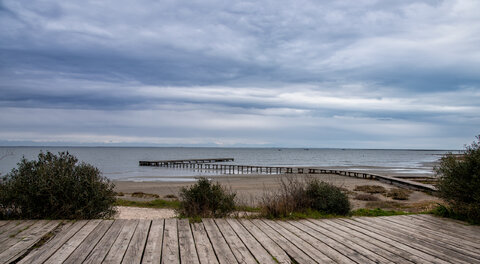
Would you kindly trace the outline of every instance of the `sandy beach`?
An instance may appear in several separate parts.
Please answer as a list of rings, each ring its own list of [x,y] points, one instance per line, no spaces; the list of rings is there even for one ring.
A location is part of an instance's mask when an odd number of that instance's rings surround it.
[[[354,199],[355,195],[363,193],[354,190],[356,186],[365,185],[377,185],[385,187],[387,190],[398,187],[392,185],[373,180],[329,174],[315,175],[296,174],[282,175],[266,175],[249,174],[245,175],[230,175],[208,176],[212,181],[217,182],[237,193],[237,201],[242,204],[254,206],[258,204],[264,194],[273,191],[278,190],[281,177],[313,177],[348,190],[353,209],[364,208],[376,208],[412,211],[420,211],[428,208],[442,201],[438,198],[419,191],[413,191],[408,200],[393,200],[380,194],[374,194],[381,200],[374,202],[361,201]],[[128,198],[128,193],[141,192],[159,195],[162,198],[168,195],[172,195],[179,196],[179,192],[182,187],[190,186],[194,182],[168,182],[156,181],[144,182],[122,181],[114,181],[116,192],[124,192]]]

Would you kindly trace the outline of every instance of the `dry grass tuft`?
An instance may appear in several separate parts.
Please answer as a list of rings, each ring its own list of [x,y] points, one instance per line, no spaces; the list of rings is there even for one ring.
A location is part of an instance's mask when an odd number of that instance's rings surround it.
[[[398,188],[392,188],[394,189],[390,189],[386,194],[387,197],[390,197],[395,200],[408,200],[410,195],[412,192],[411,190]]]
[[[261,211],[261,215],[270,218],[281,218],[288,217],[300,213],[305,213],[311,211],[316,211],[325,214],[347,215],[350,209],[350,204],[347,196],[340,188],[314,178],[308,178],[301,179],[294,177],[285,177],[280,179],[280,187],[278,191],[271,193],[265,192],[260,205]]]
[[[375,193],[385,193],[386,191],[386,190],[383,186],[373,185],[359,185],[361,186],[356,186],[354,190],[368,193],[372,194]]]
[[[357,200],[368,201],[378,201],[379,199],[379,198],[373,195],[369,194],[358,194],[353,198]]]
[[[155,194],[151,194],[142,192],[135,192],[131,194],[132,197],[143,198],[160,198],[159,195]]]

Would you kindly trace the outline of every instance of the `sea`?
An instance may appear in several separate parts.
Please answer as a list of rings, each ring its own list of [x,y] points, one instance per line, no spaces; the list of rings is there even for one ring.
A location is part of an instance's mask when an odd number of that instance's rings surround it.
[[[104,176],[112,180],[133,181],[194,181],[196,177],[201,176],[215,175],[221,173],[217,171],[196,170],[184,168],[168,168],[139,166],[139,160],[165,160],[188,159],[225,158],[235,158],[228,164],[266,166],[294,166],[317,167],[358,171],[379,172],[385,174],[405,176],[414,175],[422,175],[429,176],[434,175],[433,168],[440,158],[448,152],[457,153],[459,151],[434,150],[345,149],[299,148],[217,148],[195,147],[0,147],[0,174],[5,175],[11,171],[23,157],[29,160],[37,159],[38,153],[49,151],[54,153],[67,152],[76,156],[79,160],[93,165],[100,169]]]

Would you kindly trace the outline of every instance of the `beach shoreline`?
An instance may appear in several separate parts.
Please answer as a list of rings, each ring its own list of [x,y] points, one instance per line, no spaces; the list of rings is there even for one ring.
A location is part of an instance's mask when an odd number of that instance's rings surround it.
[[[398,187],[393,185],[374,180],[352,177],[330,174],[262,174],[232,174],[226,175],[207,176],[207,178],[224,186],[237,194],[237,201],[242,204],[252,206],[258,206],[264,195],[278,190],[282,178],[286,179],[296,177],[300,179],[306,177],[315,178],[345,189],[349,194],[353,209],[366,208],[370,206],[367,201],[361,201],[353,199],[356,194],[355,187],[362,185],[377,185],[385,187],[387,190]],[[142,192],[152,194],[157,194],[161,198],[171,195],[179,196],[181,188],[194,184],[194,182],[176,181],[143,181],[139,182],[133,181],[112,181],[115,185],[115,191],[127,194],[135,192]],[[389,209],[391,205],[408,207],[413,204],[435,204],[442,201],[440,199],[425,193],[414,190],[407,201],[395,201],[381,195],[375,195],[388,206],[378,206]]]

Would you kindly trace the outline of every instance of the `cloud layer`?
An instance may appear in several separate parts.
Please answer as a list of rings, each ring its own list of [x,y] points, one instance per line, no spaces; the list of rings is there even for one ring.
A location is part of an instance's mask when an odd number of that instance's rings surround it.
[[[194,1],[182,3],[175,1],[84,1],[76,3],[48,0],[31,2],[4,0],[0,4],[0,144],[86,144],[244,146],[409,148],[460,148],[480,132],[480,53],[480,2],[472,0],[442,1],[250,1]]]

